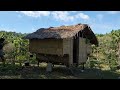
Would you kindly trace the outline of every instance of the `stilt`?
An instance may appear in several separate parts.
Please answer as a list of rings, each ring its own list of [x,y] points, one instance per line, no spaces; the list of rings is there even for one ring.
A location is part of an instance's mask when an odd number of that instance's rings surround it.
[[[38,61],[38,68],[39,66],[39,59]]]
[[[82,63],[82,68],[81,72],[84,72],[84,63]]]
[[[84,70],[84,64],[83,62],[83,66],[82,70]]]
[[[3,55],[2,58],[1,56],[3,66],[5,66],[5,59]]]

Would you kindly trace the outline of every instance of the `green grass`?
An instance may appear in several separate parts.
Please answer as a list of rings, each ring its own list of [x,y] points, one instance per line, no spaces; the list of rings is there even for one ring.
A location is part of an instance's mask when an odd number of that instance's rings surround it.
[[[2,64],[0,64],[0,79],[117,79],[120,75],[120,73],[115,71],[116,70],[112,71],[104,71],[96,69],[94,69],[86,68],[84,72],[79,71],[81,70],[81,67],[77,68],[78,69],[74,68],[72,69],[73,73],[71,73],[71,71],[67,68],[63,66],[58,65],[54,65],[56,66],[54,67],[52,72],[51,73],[47,73],[46,70],[46,64],[40,64],[40,67],[35,66],[25,67],[20,67],[20,66],[16,64],[15,66],[9,64],[4,67],[3,68]]]

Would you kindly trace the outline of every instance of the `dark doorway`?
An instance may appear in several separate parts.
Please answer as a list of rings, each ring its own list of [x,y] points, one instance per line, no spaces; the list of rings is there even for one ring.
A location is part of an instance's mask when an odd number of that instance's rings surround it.
[[[81,34],[77,33],[74,37],[73,42],[73,63],[78,63],[79,51],[79,35]]]

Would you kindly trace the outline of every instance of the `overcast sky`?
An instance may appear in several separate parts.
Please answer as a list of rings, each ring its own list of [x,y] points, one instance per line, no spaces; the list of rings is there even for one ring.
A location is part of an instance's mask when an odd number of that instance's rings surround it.
[[[0,30],[12,31],[24,33],[30,33],[35,31],[40,28],[57,27],[57,26],[66,25],[72,25],[80,23],[87,24],[91,27],[94,33],[99,33],[103,34],[108,33],[113,29],[113,30],[120,29],[120,11],[0,11]]]

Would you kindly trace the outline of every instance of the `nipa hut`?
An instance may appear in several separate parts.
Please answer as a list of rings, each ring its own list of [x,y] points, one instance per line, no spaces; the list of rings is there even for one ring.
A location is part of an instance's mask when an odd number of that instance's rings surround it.
[[[29,51],[36,54],[36,59],[40,62],[45,62],[55,64],[63,64],[67,66],[70,66],[75,64],[78,65],[87,61],[88,54],[92,53],[91,52],[91,44],[99,45],[97,39],[95,35],[91,29],[87,24],[76,24],[78,25],[65,26],[55,27],[45,28],[41,28],[37,30],[37,31],[30,34],[24,37],[27,39],[29,39]]]

